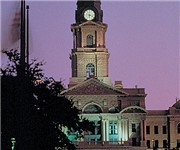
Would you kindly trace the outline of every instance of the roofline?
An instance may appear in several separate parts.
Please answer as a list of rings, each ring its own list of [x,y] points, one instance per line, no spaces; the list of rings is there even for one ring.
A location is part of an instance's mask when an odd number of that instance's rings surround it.
[[[82,85],[85,84],[85,83],[91,81],[89,80],[93,80],[100,83],[100,84],[105,86],[110,89],[115,90],[113,91],[119,92],[126,95],[127,96],[128,96],[130,95],[122,90],[117,89],[109,85],[104,83],[99,80],[94,78],[89,78],[91,79],[88,79],[72,87],[70,87],[70,88],[65,90],[60,93],[60,95],[61,95],[76,88],[77,87]]]

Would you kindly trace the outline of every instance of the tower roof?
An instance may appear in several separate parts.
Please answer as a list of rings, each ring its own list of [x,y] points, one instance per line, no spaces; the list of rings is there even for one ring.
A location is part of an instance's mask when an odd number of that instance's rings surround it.
[[[77,9],[83,7],[91,6],[95,6],[95,7],[100,9],[101,8],[101,4],[100,0],[78,0],[77,3]]]
[[[103,11],[101,9],[101,4],[100,0],[77,0],[77,7],[76,14],[75,19],[76,17],[76,22],[77,24],[83,22],[87,20],[84,17],[84,13],[87,9],[91,9],[93,12],[94,10],[95,16],[93,20],[95,22],[102,22],[103,18]]]

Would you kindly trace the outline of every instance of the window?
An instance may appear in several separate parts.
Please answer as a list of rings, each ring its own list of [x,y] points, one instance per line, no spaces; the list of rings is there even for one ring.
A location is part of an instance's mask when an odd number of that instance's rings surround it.
[[[167,140],[163,140],[163,148],[167,148]]]
[[[158,134],[158,126],[154,126],[154,134]]]
[[[136,124],[132,124],[132,132],[136,132]]]
[[[146,126],[146,134],[150,134],[150,126]]]
[[[162,126],[163,134],[167,134],[166,131],[166,126]]]
[[[86,39],[86,43],[87,47],[93,47],[93,36],[92,35],[88,35]]]
[[[90,132],[89,130],[88,132],[84,131],[84,134],[87,135],[100,135],[101,133],[101,121],[98,121],[97,120],[93,121],[94,123],[94,129]],[[87,137],[91,139],[91,137],[89,136]]]
[[[159,146],[159,141],[157,140],[155,140],[155,148],[158,148]]]
[[[132,146],[137,146],[136,138],[132,138]]]
[[[86,113],[101,113],[102,111],[100,107],[94,104],[89,104],[91,105],[87,105],[84,110],[83,112]]]
[[[110,121],[109,124],[109,134],[118,134],[117,127],[117,122],[115,121]]]
[[[86,77],[88,78],[94,76],[95,72],[95,68],[93,64],[92,63],[88,63],[90,64],[87,64],[86,69]]]
[[[177,127],[177,133],[180,134],[180,122]]]
[[[180,139],[177,139],[177,148],[180,148]]]
[[[150,140],[147,140],[147,147],[150,148]]]
[[[101,127],[100,122],[102,121],[94,121],[95,128],[93,134],[96,135],[101,134]]]

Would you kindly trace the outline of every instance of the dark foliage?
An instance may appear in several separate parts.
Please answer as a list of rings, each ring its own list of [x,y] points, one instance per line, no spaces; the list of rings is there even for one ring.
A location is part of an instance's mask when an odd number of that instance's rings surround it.
[[[79,118],[79,110],[75,107],[74,107],[72,102],[68,100],[63,96],[59,96],[60,92],[64,90],[61,81],[56,81],[52,78],[45,77],[43,73],[41,67],[45,64],[42,62],[37,62],[37,59],[33,60],[30,65],[26,65],[26,69],[25,76],[21,76],[20,71],[21,71],[21,67],[19,63],[20,56],[16,50],[12,50],[8,51],[3,51],[3,53],[7,55],[9,61],[7,66],[3,70],[1,67],[2,97],[1,103],[2,105],[2,143],[1,145],[3,150],[10,150],[12,145],[11,140],[12,137],[16,139],[15,149],[20,150],[51,150],[55,147],[59,147],[62,149],[66,147],[67,149],[71,150],[75,149],[74,145],[69,141],[67,137],[62,131],[62,127],[68,127],[68,129],[78,130],[80,134],[83,130],[90,130],[93,128],[93,124],[87,120]]]

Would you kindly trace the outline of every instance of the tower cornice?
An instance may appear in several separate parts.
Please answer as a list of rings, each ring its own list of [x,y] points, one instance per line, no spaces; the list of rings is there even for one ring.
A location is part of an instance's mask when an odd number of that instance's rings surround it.
[[[95,27],[106,28],[109,26],[106,24],[101,22],[99,23],[91,21],[87,21],[80,24],[76,24],[78,23],[71,24],[71,29],[75,29],[74,28],[78,29],[78,28],[87,26],[90,27],[90,26]]]

